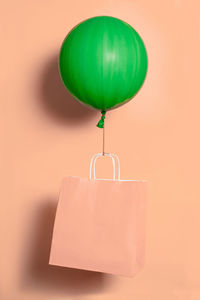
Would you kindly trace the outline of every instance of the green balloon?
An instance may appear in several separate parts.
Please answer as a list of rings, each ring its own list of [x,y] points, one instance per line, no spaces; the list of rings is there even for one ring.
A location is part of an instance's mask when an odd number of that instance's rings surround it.
[[[72,29],[65,39],[62,45],[59,58],[59,68],[61,77],[65,85],[73,96],[84,103],[102,111],[106,111],[123,104],[134,96],[143,84],[147,70],[147,53],[143,41],[137,32],[127,23],[119,19],[108,16],[98,16],[83,21]]]

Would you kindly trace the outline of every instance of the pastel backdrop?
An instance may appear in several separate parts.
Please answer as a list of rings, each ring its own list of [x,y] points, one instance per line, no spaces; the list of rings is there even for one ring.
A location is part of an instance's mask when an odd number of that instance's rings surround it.
[[[1,247],[0,296],[1,300],[57,300],[61,299],[102,300],[161,300],[196,300],[200,298],[200,245],[199,236],[200,220],[199,216],[200,202],[199,173],[200,163],[199,154],[200,150],[199,135],[200,122],[199,113],[200,108],[199,95],[199,58],[200,44],[199,1],[174,0],[164,1],[153,0],[75,1],[12,1],[8,0],[1,3],[1,109],[0,127],[1,131],[0,147],[1,167],[1,228],[0,243]],[[149,68],[145,83],[133,101],[107,114],[105,127],[106,135],[106,151],[118,153],[121,161],[121,176],[125,179],[148,179],[148,197],[146,267],[134,278],[127,278],[62,268],[48,265],[48,261],[55,209],[62,177],[66,175],[89,176],[89,159],[93,154],[101,151],[102,141],[102,131],[96,127],[99,115],[75,102],[65,89],[58,75],[57,60],[60,46],[67,33],[74,25],[87,18],[97,15],[110,15],[123,19],[136,29],[143,38],[148,52]],[[105,160],[97,164],[97,176],[111,176],[111,166],[109,161]]]

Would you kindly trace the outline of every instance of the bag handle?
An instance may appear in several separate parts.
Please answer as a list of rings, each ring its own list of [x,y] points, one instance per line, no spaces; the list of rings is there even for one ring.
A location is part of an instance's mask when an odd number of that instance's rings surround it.
[[[120,179],[120,163],[119,158],[116,154],[110,153],[100,153],[93,155],[93,157],[91,158],[90,167],[90,173],[89,178],[91,181],[92,177],[92,170],[93,172],[93,179],[96,179],[95,168],[96,164],[96,160],[100,157],[103,156],[107,156],[111,158],[112,159],[113,169],[113,180],[116,180],[115,177],[116,166],[115,165],[115,157],[117,161],[118,173],[117,180],[121,180]]]

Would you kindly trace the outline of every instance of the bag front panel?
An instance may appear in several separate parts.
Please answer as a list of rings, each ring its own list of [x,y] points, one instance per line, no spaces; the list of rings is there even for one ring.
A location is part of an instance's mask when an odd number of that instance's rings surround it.
[[[142,264],[144,248],[144,191],[144,183],[135,181],[89,180],[85,178],[72,177],[68,177],[63,180],[60,194],[55,223],[53,237],[50,261],[51,264],[56,264],[70,267],[74,267],[117,274],[132,275],[138,268],[138,261]],[[139,246],[139,256],[138,253],[138,244]]]

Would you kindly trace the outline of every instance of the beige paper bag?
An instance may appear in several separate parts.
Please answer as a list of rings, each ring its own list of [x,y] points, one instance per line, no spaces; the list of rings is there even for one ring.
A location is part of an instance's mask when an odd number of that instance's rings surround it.
[[[95,167],[96,159],[103,155],[97,153],[92,159],[90,169],[90,178],[68,177],[64,178],[62,183],[56,215],[54,227],[49,264],[73,268],[97,271],[119,275],[132,276],[141,269],[144,263],[145,241],[145,213],[146,191],[146,182],[135,180],[120,180],[120,173],[119,160],[117,156],[113,154],[106,153],[106,155],[112,158],[114,175],[113,180],[107,179],[95,179]],[[118,178],[115,179],[115,158],[117,158],[118,166]]]

